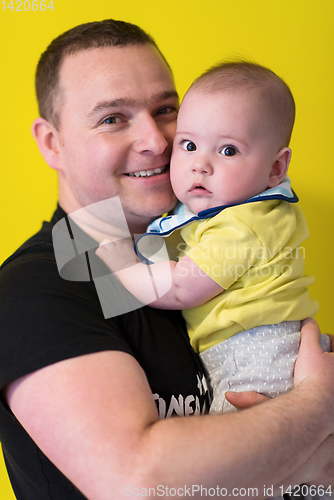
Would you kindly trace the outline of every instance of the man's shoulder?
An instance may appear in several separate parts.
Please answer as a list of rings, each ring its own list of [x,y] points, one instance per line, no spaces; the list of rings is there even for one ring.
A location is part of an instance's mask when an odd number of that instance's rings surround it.
[[[48,227],[49,223],[43,223],[43,226],[41,230],[21,245],[11,256],[6,259],[0,267],[0,281],[16,278],[20,276],[24,276],[26,269],[30,274],[36,272],[36,268],[47,261],[54,263],[54,254],[52,242],[51,231]]]
[[[27,263],[38,262],[49,258],[54,260],[54,253],[52,239],[52,229],[55,223],[63,213],[59,206],[50,221],[44,221],[40,230],[23,243],[15,252],[4,261],[0,267],[0,277],[5,269],[6,271],[18,269],[18,267],[25,266]]]
[[[44,221],[40,230],[21,245],[11,256],[6,259],[0,267],[0,300],[2,304],[8,304],[19,301],[23,303],[24,299],[27,301],[29,296],[34,301],[43,302],[47,301],[49,296],[53,296],[55,290],[61,290],[63,294],[77,285],[75,283],[65,282],[60,277],[56,261],[52,237],[52,230],[59,217],[59,213],[64,213],[59,207],[50,221]],[[54,216],[58,213],[58,217]]]

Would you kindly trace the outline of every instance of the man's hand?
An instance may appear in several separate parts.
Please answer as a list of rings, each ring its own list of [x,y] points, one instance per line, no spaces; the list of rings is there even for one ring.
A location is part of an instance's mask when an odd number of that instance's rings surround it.
[[[300,349],[296,361],[294,373],[294,387],[296,387],[302,382],[311,377],[313,378],[317,377],[321,377],[324,386],[328,384],[332,386],[332,382],[334,378],[333,361],[333,354],[323,351],[319,343],[321,334],[318,324],[313,318],[308,318],[302,322],[301,339]],[[323,374],[326,368],[331,368],[331,370],[333,377],[323,377]],[[333,341],[331,338],[331,349],[333,346]]]
[[[247,409],[260,404],[271,398],[269,398],[258,393],[252,391],[244,392],[239,392],[241,393],[229,391],[225,395],[227,400],[234,406],[239,410]]]
[[[334,496],[334,435],[330,435],[319,447],[316,451],[300,469],[286,479],[283,484],[278,485],[287,487],[295,484],[304,483],[317,486],[322,484],[325,488],[332,486]],[[320,335],[319,327],[316,321],[310,318],[302,322],[302,342],[301,351],[296,361],[297,375],[295,379],[296,386],[308,376],[310,366],[317,368],[322,362],[323,358],[327,362],[328,353],[324,353],[319,345]],[[230,391],[226,393],[226,399],[239,410],[247,409],[260,404],[270,399],[255,392],[245,392],[237,393]],[[334,351],[334,335],[329,335],[331,346],[331,351]],[[274,493],[278,496],[281,491],[277,486]]]
[[[330,485],[332,488],[332,494],[334,499],[334,435],[330,435],[318,448],[312,456],[308,459],[306,463],[302,466],[290,476],[285,479],[282,484],[279,484],[274,491],[276,496],[281,494],[281,487],[287,488],[299,484],[303,483],[317,487],[318,486],[323,486],[325,491]]]

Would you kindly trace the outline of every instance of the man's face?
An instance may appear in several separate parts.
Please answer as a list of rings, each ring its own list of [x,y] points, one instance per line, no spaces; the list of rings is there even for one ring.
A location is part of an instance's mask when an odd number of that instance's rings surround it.
[[[172,76],[166,64],[156,49],[149,45],[138,46],[101,48],[85,50],[65,58],[60,73],[60,84],[63,100],[60,111],[59,148],[59,169],[60,203],[66,212],[70,212],[108,198],[119,196],[129,225],[132,230],[138,230],[138,225],[144,226],[154,218],[173,207],[176,201],[169,181],[169,164],[176,123],[178,100]]]
[[[270,175],[278,152],[277,145],[268,116],[258,99],[248,94],[224,92],[213,94],[206,94],[195,90],[189,92],[183,100],[179,113],[171,165],[171,179],[174,190],[178,198],[196,213],[214,207],[242,202],[272,186]]]

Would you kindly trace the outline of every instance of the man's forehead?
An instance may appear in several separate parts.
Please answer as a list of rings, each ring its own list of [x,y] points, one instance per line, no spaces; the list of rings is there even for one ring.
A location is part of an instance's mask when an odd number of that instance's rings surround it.
[[[99,93],[93,107],[104,107],[108,101],[114,107],[120,104],[124,105],[127,99],[129,105],[141,103],[146,99],[157,100],[165,94],[176,95],[173,78],[167,65],[157,50],[152,45],[139,45],[141,46],[109,47],[87,49],[65,57],[60,72],[60,88],[66,96],[69,91],[73,99],[78,94],[92,97],[92,93]]]
[[[139,68],[142,73],[148,72],[154,69],[167,77],[172,78],[169,68],[155,47],[147,44],[143,45],[138,45],[119,47],[106,47],[90,48],[71,54],[65,56],[60,69],[60,79],[64,84],[69,78],[78,81],[79,76],[88,80],[97,76],[100,78],[104,76],[109,78],[112,77],[116,80],[123,77]]]

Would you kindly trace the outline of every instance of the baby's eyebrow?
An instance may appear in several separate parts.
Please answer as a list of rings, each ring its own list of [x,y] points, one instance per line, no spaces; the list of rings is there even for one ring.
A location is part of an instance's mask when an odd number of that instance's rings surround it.
[[[177,130],[175,134],[175,136],[178,135],[193,135],[193,132],[190,132],[181,130]]]
[[[227,144],[235,142],[239,143],[248,148],[249,147],[249,143],[243,139],[242,139],[238,137],[232,137],[224,135],[217,136],[221,142]],[[196,141],[197,137],[196,132],[190,132],[186,130],[177,130],[175,134],[175,137],[182,136],[189,139]]]
[[[248,146],[248,142],[246,140],[239,136],[235,135],[230,135],[232,136],[221,134],[219,137],[220,140],[224,142],[232,142],[236,141],[243,144],[243,145]]]

